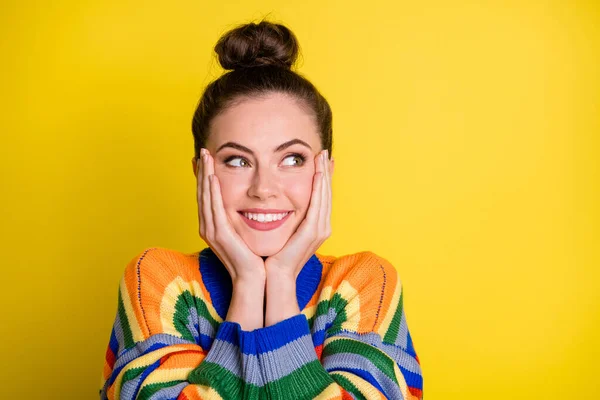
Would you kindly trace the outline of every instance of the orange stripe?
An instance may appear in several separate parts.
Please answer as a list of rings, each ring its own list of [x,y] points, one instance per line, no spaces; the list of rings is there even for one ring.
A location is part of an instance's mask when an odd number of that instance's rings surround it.
[[[138,263],[140,262],[140,258],[144,257],[143,262],[146,262],[145,258],[155,250],[146,249],[131,260],[126,267],[123,277],[128,294],[130,298],[136,319],[139,323],[139,327],[144,338],[148,338],[150,334],[145,322],[145,318],[139,305],[138,280],[137,272],[138,268]]]
[[[200,351],[200,347],[198,350],[192,350],[184,351],[176,353],[176,357],[170,357],[174,354],[169,354],[162,357],[160,367],[156,369],[186,368],[194,368],[198,366],[206,356],[206,352]]]
[[[151,335],[162,332],[162,323],[160,319],[161,313],[160,307],[165,288],[178,276],[187,282],[192,281],[202,282],[197,263],[197,258],[192,255],[183,254],[176,251],[163,248],[157,248],[146,254],[143,261],[144,266],[141,270],[141,280],[142,306]]]
[[[378,331],[385,318],[385,314],[390,308],[394,308],[397,304],[392,304],[393,295],[397,285],[401,285],[398,272],[396,268],[384,258],[378,257],[379,261],[384,269],[385,273],[385,292],[379,313],[377,322],[374,328],[374,332]]]

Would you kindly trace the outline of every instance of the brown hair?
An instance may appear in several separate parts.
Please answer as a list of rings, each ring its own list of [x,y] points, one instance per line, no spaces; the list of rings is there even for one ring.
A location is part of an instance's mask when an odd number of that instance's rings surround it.
[[[207,86],[195,110],[192,122],[192,132],[194,137],[195,157],[199,157],[201,148],[205,147],[208,136],[211,120],[228,107],[245,98],[256,97],[275,92],[279,92],[291,95],[303,106],[314,115],[320,136],[322,148],[327,149],[331,158],[332,142],[332,114],[329,104],[312,83],[298,73],[290,70],[298,57],[299,48],[297,40],[293,33],[285,26],[265,21],[258,23],[251,23],[239,26],[224,34],[217,43],[214,49],[221,65],[227,72]]]

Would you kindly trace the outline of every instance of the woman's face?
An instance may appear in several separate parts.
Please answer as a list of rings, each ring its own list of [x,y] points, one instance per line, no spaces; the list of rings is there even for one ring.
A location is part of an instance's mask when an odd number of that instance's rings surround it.
[[[253,252],[260,256],[270,256],[280,251],[303,220],[309,207],[313,177],[315,171],[314,158],[322,149],[319,135],[314,118],[291,97],[281,93],[273,93],[257,98],[245,99],[228,108],[212,120],[206,147],[214,159],[215,174],[220,182],[224,208],[232,226]],[[283,218],[279,221],[267,221]],[[194,158],[193,166],[196,171]]]

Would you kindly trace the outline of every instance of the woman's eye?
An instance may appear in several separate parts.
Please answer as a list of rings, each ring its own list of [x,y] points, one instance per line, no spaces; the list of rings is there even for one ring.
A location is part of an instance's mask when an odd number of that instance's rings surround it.
[[[230,167],[235,168],[244,168],[250,166],[249,162],[245,158],[238,156],[234,156],[225,160],[225,164]],[[305,161],[305,157],[299,154],[293,154],[284,158],[282,164],[285,166],[299,166],[303,165]]]
[[[244,159],[241,157],[234,157],[227,160],[226,159],[226,164],[233,167],[244,167],[248,166],[248,162]]]
[[[297,154],[293,155],[291,155],[284,158],[283,164],[287,166],[291,166],[302,165],[304,161],[303,157]],[[290,161],[285,161],[288,160]]]

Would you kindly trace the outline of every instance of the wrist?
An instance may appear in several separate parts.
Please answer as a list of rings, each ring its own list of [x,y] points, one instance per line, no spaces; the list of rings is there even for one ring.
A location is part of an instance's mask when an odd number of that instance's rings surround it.
[[[263,327],[264,314],[263,310],[265,295],[265,280],[255,278],[253,279],[238,279],[233,283],[231,300],[226,318],[227,321],[235,322],[240,324],[242,330],[249,331]]]
[[[264,286],[266,281],[266,271],[264,265],[259,265],[261,266],[250,268],[245,268],[242,274],[238,274],[235,276],[231,275],[233,287],[253,287]]]
[[[292,282],[295,284],[297,276],[292,268],[280,267],[275,265],[271,265],[265,264],[265,277],[267,281],[275,282],[281,280],[285,282]]]
[[[273,325],[283,320],[287,319],[300,313],[299,307],[296,294],[296,281],[294,277],[286,273],[275,273],[273,274],[267,274],[266,287],[265,286],[266,300],[265,327]]]

